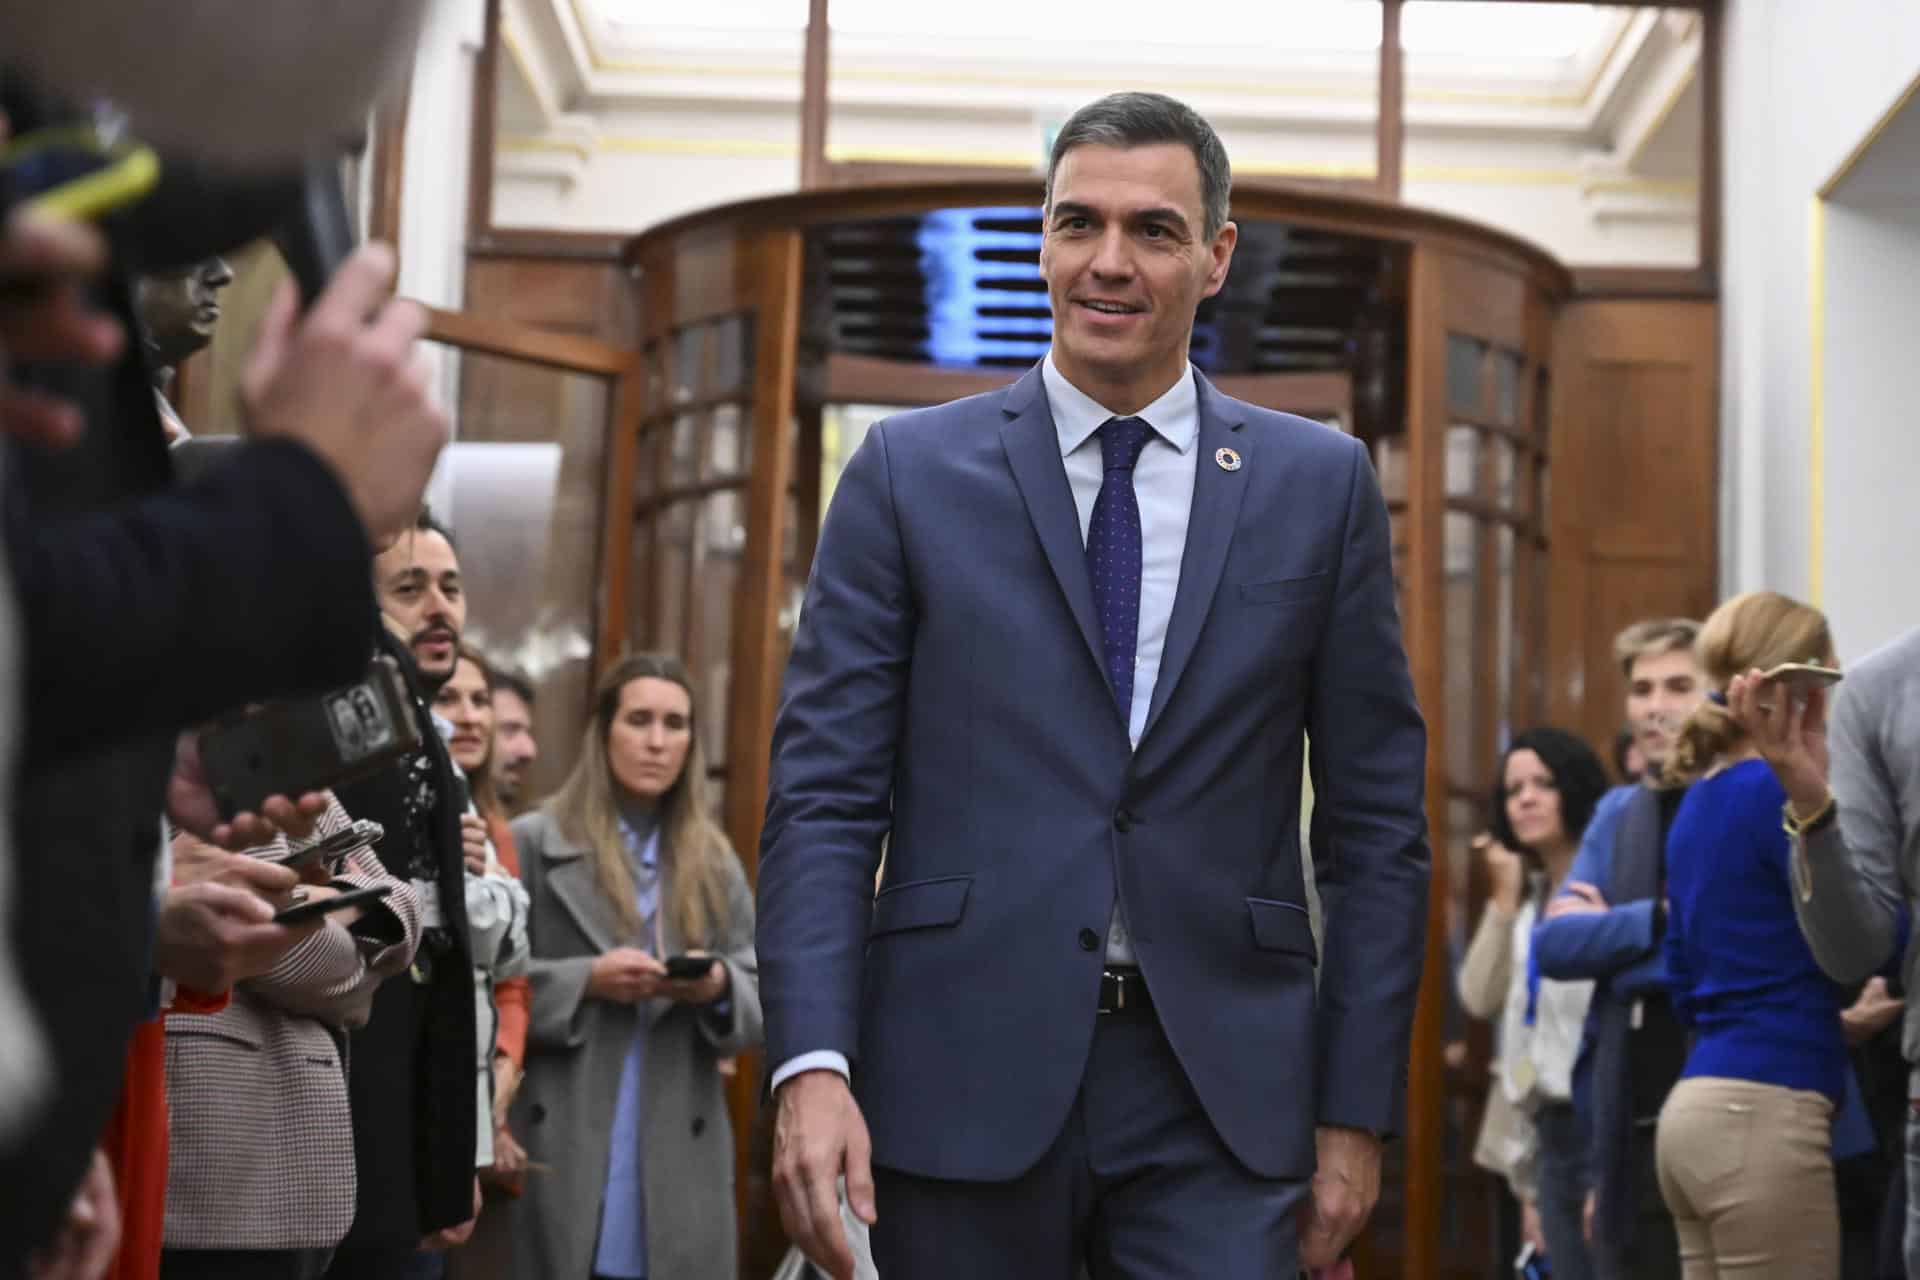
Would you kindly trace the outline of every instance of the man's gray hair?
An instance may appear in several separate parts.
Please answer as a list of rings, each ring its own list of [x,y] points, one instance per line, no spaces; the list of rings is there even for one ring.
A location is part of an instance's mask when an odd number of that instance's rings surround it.
[[[1193,153],[1200,175],[1205,238],[1211,240],[1227,222],[1231,187],[1231,170],[1226,150],[1210,124],[1192,108],[1172,98],[1151,92],[1123,92],[1111,94],[1083,107],[1068,120],[1055,139],[1047,167],[1045,207],[1052,207],[1054,176],[1065,154],[1075,147],[1091,145],[1127,148],[1160,143],[1179,143]]]

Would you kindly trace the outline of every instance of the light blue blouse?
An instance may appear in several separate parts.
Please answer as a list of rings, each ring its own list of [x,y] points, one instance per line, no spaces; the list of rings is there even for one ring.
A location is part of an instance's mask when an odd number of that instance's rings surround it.
[[[622,1072],[612,1127],[608,1163],[593,1270],[596,1275],[623,1280],[644,1280],[647,1274],[642,1109],[648,1022],[645,1006],[641,1006]],[[619,825],[634,867],[637,904],[645,938],[652,938],[659,896],[657,824],[639,830],[623,816]]]

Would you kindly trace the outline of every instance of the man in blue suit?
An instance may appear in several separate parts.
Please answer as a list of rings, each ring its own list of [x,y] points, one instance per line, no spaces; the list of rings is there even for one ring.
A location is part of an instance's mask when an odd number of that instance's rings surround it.
[[[852,1274],[835,1191],[840,1177],[889,1280],[1182,1276],[1269,1280],[1335,1260],[1374,1205],[1382,1140],[1396,1125],[1421,958],[1430,871],[1422,803],[1425,738],[1399,634],[1386,511],[1364,447],[1343,433],[1224,397],[1186,361],[1196,306],[1223,286],[1235,244],[1225,149],[1197,113],[1158,94],[1119,94],[1085,107],[1059,133],[1050,161],[1041,265],[1055,320],[1051,354],[1009,389],[885,420],[873,428],[841,477],[818,547],[776,726],[759,883],[758,945],[777,1113],[775,1183],[784,1223],[798,1245],[836,1278]],[[1312,737],[1313,846],[1326,920],[1317,996],[1298,829],[1304,741]]]

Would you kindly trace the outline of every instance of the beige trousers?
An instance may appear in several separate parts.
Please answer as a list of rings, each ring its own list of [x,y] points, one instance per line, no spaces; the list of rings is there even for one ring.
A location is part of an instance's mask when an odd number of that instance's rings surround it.
[[[1684,1280],[1835,1280],[1839,1274],[1839,1222],[1831,1154],[1832,1103],[1822,1094],[1733,1079],[1703,1077],[1680,1080],[1667,1099],[1659,1117],[1656,1147],[1660,1191],[1676,1223]]]

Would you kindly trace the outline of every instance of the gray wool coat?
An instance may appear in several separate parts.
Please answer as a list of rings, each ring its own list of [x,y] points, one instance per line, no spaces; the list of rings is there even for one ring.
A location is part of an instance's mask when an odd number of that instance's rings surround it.
[[[530,896],[531,1006],[524,1082],[512,1106],[510,1126],[532,1160],[551,1166],[552,1173],[529,1173],[522,1198],[489,1205],[506,1216],[515,1276],[583,1280],[591,1274],[617,1094],[624,1062],[640,1017],[648,1026],[642,1107],[643,1161],[649,1280],[732,1280],[736,1273],[733,1138],[718,1061],[758,1044],[762,1036],[752,895],[737,859],[728,856],[731,879],[727,914],[707,946],[729,969],[731,1017],[725,1024],[694,1008],[661,1000],[633,1007],[587,997],[585,985],[593,959],[623,943],[617,915],[595,886],[589,852],[565,840],[547,814],[535,812],[512,823],[523,881]],[[662,915],[663,942],[667,955],[685,949]],[[670,870],[663,870],[661,901],[670,900]]]

